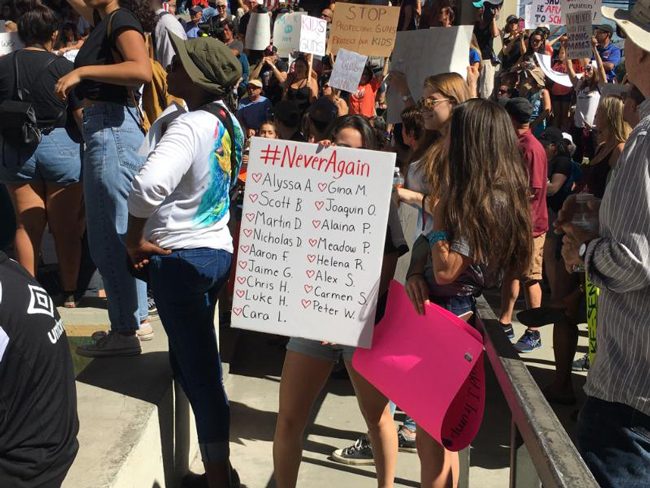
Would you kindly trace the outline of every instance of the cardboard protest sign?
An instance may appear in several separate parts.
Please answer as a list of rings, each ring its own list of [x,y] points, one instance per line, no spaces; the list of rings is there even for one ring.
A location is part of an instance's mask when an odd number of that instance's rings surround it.
[[[325,55],[327,40],[327,21],[319,18],[303,15],[301,20],[298,50],[303,53],[309,53],[321,56]]]
[[[4,32],[0,34],[0,56],[2,56],[23,48],[24,46],[19,37],[17,32]]]
[[[592,24],[601,24],[603,20],[602,18],[601,11],[602,0],[561,0],[561,7],[563,23],[566,24],[566,14],[582,11],[589,11],[592,15]]]
[[[330,86],[344,91],[352,93],[356,92],[367,61],[368,57],[345,49],[340,49],[337,56],[329,81]]]
[[[321,148],[315,144],[253,138],[251,144],[238,254],[231,320],[234,327],[368,348],[371,343],[380,274],[389,210],[395,154],[339,147]]]
[[[566,14],[566,26],[568,39],[567,46],[567,56],[572,59],[587,58],[592,58],[592,46],[591,42],[592,34],[592,13],[588,11],[579,11]]]
[[[304,13],[292,13],[280,16],[275,20],[273,31],[273,44],[277,49],[279,57],[286,57],[291,53],[299,49],[300,43],[300,33],[301,19]]]
[[[400,7],[392,7],[373,5],[364,5],[338,2],[334,12],[330,32],[328,53],[338,54],[339,49],[343,48],[370,56],[387,57],[391,55],[395,42],[399,17]]]
[[[246,31],[245,44],[245,48],[252,50],[263,50],[267,48],[271,41],[271,35],[270,16],[266,13],[256,13],[252,12],[249,25]]]
[[[473,30],[473,26],[464,25],[447,28],[435,28],[419,30],[398,32],[395,47],[391,61],[391,70],[406,73],[409,88],[414,99],[418,100],[422,94],[423,81],[429,76],[447,72],[456,72],[465,78],[469,61],[470,42]],[[400,123],[400,114],[404,107],[404,103],[396,92],[389,87],[387,99],[388,105],[388,123]],[[412,46],[419,46],[415,50]],[[430,53],[436,53],[435,57]]]
[[[485,402],[485,383],[483,357],[483,342],[479,332],[447,310],[432,304],[425,305],[425,315],[418,315],[408,297],[403,286],[393,281],[390,288],[385,315],[376,327],[371,349],[357,349],[353,357],[353,368],[381,392],[397,404],[422,428],[446,448],[452,451],[458,451],[468,446],[475,436],[481,424]]]
[[[563,25],[563,21],[561,13],[561,7],[560,0],[533,0],[531,10],[531,25],[536,27],[542,25]]]

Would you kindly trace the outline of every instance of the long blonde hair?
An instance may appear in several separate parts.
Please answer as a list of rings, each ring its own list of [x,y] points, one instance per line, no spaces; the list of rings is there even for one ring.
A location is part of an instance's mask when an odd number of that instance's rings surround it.
[[[614,95],[609,95],[601,98],[598,108],[599,118],[600,125],[597,128],[603,140],[600,142],[615,144],[625,143],[627,140],[632,130],[631,126],[623,119],[624,102],[621,97]],[[602,126],[603,122],[606,125]]]
[[[439,93],[451,101],[452,105],[455,107],[465,102],[471,97],[465,80],[458,73],[443,73],[436,75],[427,77],[424,82],[424,86],[435,92]],[[440,182],[439,162],[446,157],[446,138],[449,128],[451,117],[438,129],[439,135],[423,156],[425,173],[428,182],[432,183],[432,188],[438,187]]]

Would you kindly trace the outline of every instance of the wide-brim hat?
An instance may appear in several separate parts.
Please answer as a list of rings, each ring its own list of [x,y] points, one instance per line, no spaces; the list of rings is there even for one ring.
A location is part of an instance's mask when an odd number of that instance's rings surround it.
[[[635,44],[645,51],[650,52],[650,0],[638,0],[631,10],[625,10],[602,6],[601,11],[604,17],[613,21],[624,31],[626,36]]]
[[[220,41],[210,37],[202,37],[184,40],[172,33],[170,37],[175,52],[192,82],[207,92],[222,96],[230,92],[242,76],[242,66],[229,47]]]

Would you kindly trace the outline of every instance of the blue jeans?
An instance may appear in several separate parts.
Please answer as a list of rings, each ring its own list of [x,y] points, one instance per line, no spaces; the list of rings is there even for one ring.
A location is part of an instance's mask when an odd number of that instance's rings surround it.
[[[191,404],[195,415],[197,430],[203,461],[223,461],[229,458],[229,440],[230,410],[222,379],[222,369],[214,325],[214,316],[218,293],[228,279],[232,256],[228,251],[205,248],[196,249],[178,250],[164,256],[153,256],[148,267],[150,284],[161,320],[169,339],[170,361],[174,375],[181,385]]]
[[[608,402],[589,396],[579,414],[577,430],[578,447],[583,458],[602,488],[645,488],[650,486],[650,417],[624,404]]]
[[[431,301],[457,315],[461,315],[472,310],[476,314],[476,305],[475,298],[471,296],[460,296],[456,297],[441,298],[431,297]],[[411,431],[416,431],[416,422],[406,414],[403,426],[407,428]],[[392,416],[394,416],[396,406],[391,400],[389,405]]]
[[[127,230],[128,222],[127,198],[131,190],[131,182],[146,160],[138,152],[144,137],[137,121],[138,116],[135,108],[107,102],[100,102],[84,109],[83,131],[86,148],[84,154],[83,182],[84,188],[88,239],[91,256],[102,277],[108,300],[108,311],[112,331],[130,331],[137,330],[141,321],[147,318],[148,312],[146,290],[146,283],[135,279],[129,272],[127,255],[123,240]]]

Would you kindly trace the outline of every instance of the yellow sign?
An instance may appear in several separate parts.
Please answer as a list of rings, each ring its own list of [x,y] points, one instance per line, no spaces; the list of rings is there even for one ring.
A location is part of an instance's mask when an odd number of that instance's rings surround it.
[[[333,16],[329,39],[328,53],[336,54],[340,48],[370,56],[389,57],[394,47],[399,17],[400,8],[383,6],[354,4],[338,2]]]

